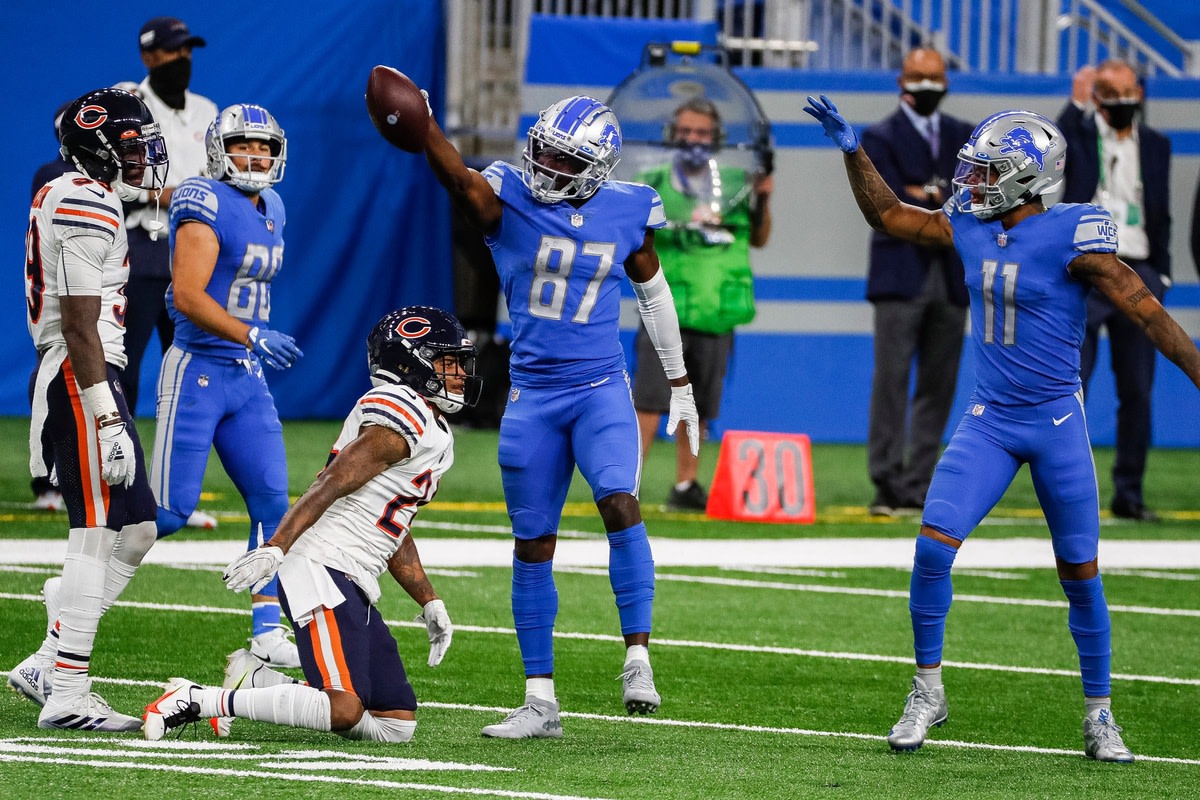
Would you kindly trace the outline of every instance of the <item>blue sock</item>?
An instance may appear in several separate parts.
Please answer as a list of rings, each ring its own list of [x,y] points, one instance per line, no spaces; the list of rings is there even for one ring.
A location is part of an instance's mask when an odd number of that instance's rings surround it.
[[[1085,697],[1108,697],[1111,693],[1110,675],[1111,657],[1111,624],[1101,578],[1099,575],[1087,580],[1059,580],[1069,602],[1068,625],[1079,654],[1081,674]]]
[[[277,601],[264,602],[255,600],[252,604],[252,636],[258,636],[278,627],[281,623],[281,608]],[[274,578],[259,594],[277,597],[278,587],[278,578]]]
[[[644,523],[640,523],[623,530],[607,534],[610,549],[609,569],[610,581],[618,609],[622,635],[651,632],[653,603],[655,588],[654,564]]]
[[[923,535],[918,535],[913,570],[910,582],[910,598],[909,605],[913,628],[915,657],[917,665],[932,665],[941,663],[944,640],[945,622],[951,604],[953,591],[950,573],[957,551],[953,546]]]
[[[549,675],[553,673],[553,629],[558,609],[558,595],[552,571],[552,561],[537,563],[528,563],[518,560],[514,554],[511,602],[516,633],[526,675]]]

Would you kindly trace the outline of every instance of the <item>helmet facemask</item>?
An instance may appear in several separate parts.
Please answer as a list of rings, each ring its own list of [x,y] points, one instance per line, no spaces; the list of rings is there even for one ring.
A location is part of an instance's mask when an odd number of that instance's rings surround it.
[[[387,315],[376,325],[368,339],[368,363],[372,385],[399,384],[407,385],[446,413],[455,413],[478,402],[482,388],[482,379],[476,376],[476,350],[456,319],[440,309],[424,307],[408,307]],[[452,384],[459,384],[454,391],[450,388]]]
[[[523,157],[525,183],[538,201],[548,203],[589,198],[608,177],[620,158],[621,136],[615,115],[599,101],[581,96],[566,99],[544,110],[529,131]]]
[[[257,105],[235,105],[222,110],[210,126],[206,136],[207,172],[210,177],[227,182],[246,194],[256,194],[282,180],[287,160],[287,144],[284,132],[269,112]],[[238,142],[265,141],[271,151],[269,156],[252,153],[230,153],[229,148]],[[254,169],[264,160],[270,162],[267,170]],[[235,159],[245,162],[245,169],[239,169]]]
[[[998,217],[1038,197],[1055,195],[1063,184],[1066,146],[1060,131],[1046,117],[1022,111],[1005,111],[992,116],[980,124],[958,154],[959,163],[953,181],[957,209],[986,220]]]

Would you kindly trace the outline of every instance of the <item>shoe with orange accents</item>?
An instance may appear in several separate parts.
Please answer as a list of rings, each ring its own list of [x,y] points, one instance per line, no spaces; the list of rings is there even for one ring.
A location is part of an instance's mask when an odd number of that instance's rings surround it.
[[[168,731],[192,723],[201,721],[200,704],[192,699],[192,690],[203,688],[198,684],[183,678],[171,678],[166,687],[167,691],[152,703],[146,706],[142,727],[145,739],[153,741],[161,740]]]

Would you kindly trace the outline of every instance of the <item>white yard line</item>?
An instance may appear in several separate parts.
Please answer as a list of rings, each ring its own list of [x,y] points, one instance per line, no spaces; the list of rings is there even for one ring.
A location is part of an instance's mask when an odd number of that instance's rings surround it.
[[[911,567],[914,548],[913,538],[745,540],[694,540],[650,537],[655,561],[659,567],[688,566],[797,568]],[[1127,569],[1200,569],[1200,541],[1100,540],[1100,566]],[[1048,538],[968,539],[956,559],[956,566],[970,569],[1051,568],[1055,562]],[[512,562],[512,539],[416,538],[426,568],[508,567]],[[199,541],[168,539],[156,543],[146,557],[146,563],[225,565],[238,556],[244,545],[239,540]],[[0,539],[0,564],[62,564],[66,546],[65,534],[61,539]],[[607,567],[609,552],[605,540],[560,539],[555,550],[556,566]]]

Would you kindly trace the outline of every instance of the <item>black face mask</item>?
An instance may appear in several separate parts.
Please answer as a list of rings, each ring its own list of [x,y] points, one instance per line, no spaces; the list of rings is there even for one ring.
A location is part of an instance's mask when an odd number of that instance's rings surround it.
[[[1104,110],[1108,124],[1115,130],[1124,131],[1131,127],[1135,117],[1142,107],[1141,102],[1131,101],[1101,102],[1100,107]]]
[[[937,109],[942,99],[946,94],[945,90],[924,89],[908,93],[913,99],[913,109],[917,115],[925,117],[932,115]]]
[[[689,144],[681,141],[676,143],[678,150],[678,160],[685,169],[696,170],[707,166],[712,156],[713,150],[712,145],[703,143],[695,143]]]
[[[190,83],[192,65],[191,58],[181,57],[149,70],[149,81],[151,89],[171,108],[182,109],[185,103],[184,94]]]

